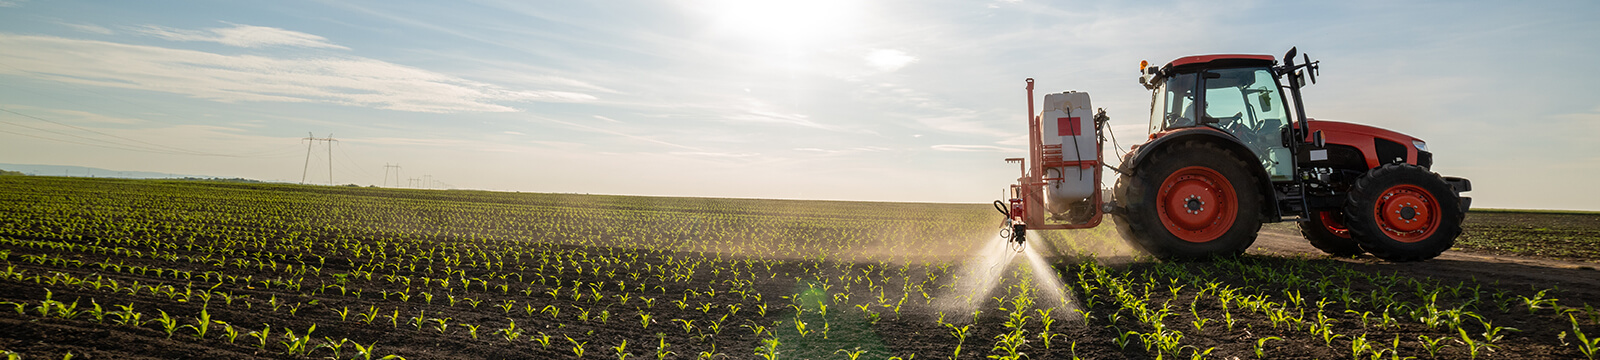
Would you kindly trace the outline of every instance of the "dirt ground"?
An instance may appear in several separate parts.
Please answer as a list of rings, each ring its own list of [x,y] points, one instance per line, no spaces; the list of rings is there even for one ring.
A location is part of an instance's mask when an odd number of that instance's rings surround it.
[[[1553,259],[1547,257],[1506,255],[1491,251],[1464,250],[1458,248],[1444,253],[1435,259],[1423,262],[1391,263],[1367,256],[1352,258],[1328,258],[1375,271],[1394,271],[1411,277],[1435,279],[1444,282],[1476,281],[1506,284],[1520,284],[1540,288],[1559,288],[1571,298],[1589,304],[1600,304],[1600,261],[1573,261]],[[1264,227],[1256,242],[1248,253],[1272,256],[1297,257],[1324,257],[1322,253],[1307,242],[1288,224],[1272,224]]]

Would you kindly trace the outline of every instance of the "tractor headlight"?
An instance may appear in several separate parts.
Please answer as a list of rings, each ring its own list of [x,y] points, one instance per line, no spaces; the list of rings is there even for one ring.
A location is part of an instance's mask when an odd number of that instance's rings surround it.
[[[1425,142],[1421,140],[1413,140],[1413,144],[1416,149],[1420,151],[1428,151]]]

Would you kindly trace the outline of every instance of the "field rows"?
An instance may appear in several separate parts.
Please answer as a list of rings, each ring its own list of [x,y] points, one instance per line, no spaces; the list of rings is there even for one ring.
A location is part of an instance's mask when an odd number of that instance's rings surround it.
[[[992,251],[998,217],[985,205],[919,204],[631,197],[26,177],[0,177],[0,348],[29,359],[60,358],[67,353],[94,358],[484,358],[1049,359],[1242,358],[1510,358],[1565,359],[1592,357],[1600,346],[1600,311],[1556,287],[1472,279],[1444,281],[1315,257],[1290,258],[1255,256],[1198,263],[1160,263],[1114,251],[1120,240],[1106,229],[1050,233],[1032,243],[1031,255]]]

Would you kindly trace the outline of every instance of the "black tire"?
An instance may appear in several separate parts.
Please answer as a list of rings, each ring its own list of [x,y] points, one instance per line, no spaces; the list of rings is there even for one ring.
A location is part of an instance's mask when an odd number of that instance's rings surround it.
[[[1344,216],[1341,212],[1329,211],[1316,212],[1306,221],[1298,223],[1301,234],[1307,239],[1310,244],[1328,254],[1338,257],[1349,257],[1365,253],[1358,243],[1350,237],[1348,228],[1344,226]]]
[[[1350,192],[1344,209],[1345,221],[1352,237],[1362,248],[1376,257],[1395,262],[1427,260],[1435,257],[1451,247],[1461,232],[1461,224],[1465,214],[1460,208],[1458,196],[1440,176],[1419,166],[1407,164],[1390,164],[1373,169],[1356,181]]]
[[[1148,163],[1142,164],[1134,174],[1121,176],[1112,194],[1123,209],[1112,214],[1119,231],[1131,245],[1157,257],[1165,259],[1191,259],[1221,256],[1235,256],[1244,252],[1254,241],[1261,225],[1259,214],[1261,202],[1255,179],[1248,170],[1248,164],[1236,158],[1231,153],[1212,144],[1200,142],[1186,142],[1159,149],[1160,153],[1150,155]],[[1184,194],[1214,199],[1212,203],[1183,201]],[[1224,198],[1230,195],[1235,199],[1231,203]],[[1182,203],[1182,207],[1166,205]]]

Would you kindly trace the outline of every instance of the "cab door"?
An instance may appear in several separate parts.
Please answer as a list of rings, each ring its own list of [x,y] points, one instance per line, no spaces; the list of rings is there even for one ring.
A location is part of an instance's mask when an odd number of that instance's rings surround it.
[[[1245,144],[1254,153],[1273,181],[1292,181],[1293,163],[1291,152],[1283,145],[1282,134],[1290,122],[1282,94],[1269,68],[1237,68],[1206,71],[1204,78],[1204,92],[1205,111],[1199,123],[1228,132]]]

